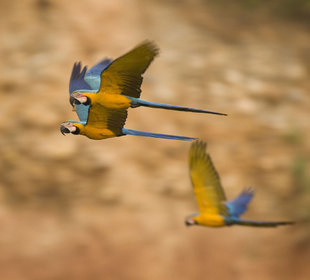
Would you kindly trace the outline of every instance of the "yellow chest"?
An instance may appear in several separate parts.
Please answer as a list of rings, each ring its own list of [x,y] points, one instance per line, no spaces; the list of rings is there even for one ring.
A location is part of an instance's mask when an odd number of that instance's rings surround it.
[[[91,96],[93,97],[91,97],[92,104],[97,103],[106,108],[111,109],[127,109],[129,108],[131,104],[131,100],[126,97],[126,96],[119,94],[99,93]]]
[[[219,215],[213,215],[205,214],[194,218],[198,223],[199,224],[205,226],[216,227],[220,227],[225,226],[225,221],[223,217]]]
[[[112,131],[108,129],[101,129],[86,125],[82,131],[81,129],[81,134],[85,135],[86,136],[91,139],[98,140],[106,139],[108,138],[117,137],[117,135]]]

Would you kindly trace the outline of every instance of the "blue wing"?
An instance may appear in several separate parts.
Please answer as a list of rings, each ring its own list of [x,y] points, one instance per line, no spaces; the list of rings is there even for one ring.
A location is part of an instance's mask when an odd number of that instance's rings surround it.
[[[79,62],[74,64],[73,67],[70,79],[69,88],[69,94],[77,90],[93,91],[95,92],[99,90],[100,86],[101,77],[100,76],[101,72],[105,69],[111,64],[112,60],[108,59],[105,59],[100,62],[87,71],[87,67],[85,66],[81,69],[81,63]],[[81,122],[87,122],[88,118],[89,111],[90,105],[85,105],[79,104],[81,105],[76,105],[76,112]]]
[[[236,198],[233,200],[227,202],[224,204],[228,207],[230,216],[233,217],[238,217],[244,213],[246,211],[248,203],[250,202],[254,195],[254,191],[251,189],[246,189]]]
[[[69,94],[77,90],[91,90],[90,86],[84,79],[87,69],[85,65],[82,70],[81,68],[81,64],[79,61],[78,63],[74,63],[70,79],[69,88]],[[81,105],[76,105],[76,111],[79,118],[81,122],[87,122],[88,116],[89,106]]]
[[[77,90],[81,90],[82,89],[87,90],[91,89],[90,85],[84,80],[85,75],[87,70],[87,68],[85,65],[81,71],[81,64],[79,61],[78,63],[74,63],[70,79],[69,88],[69,94]]]
[[[113,61],[109,59],[105,59],[103,60],[88,70],[84,78],[85,80],[90,86],[92,90],[99,91],[101,79],[101,74],[112,62]]]

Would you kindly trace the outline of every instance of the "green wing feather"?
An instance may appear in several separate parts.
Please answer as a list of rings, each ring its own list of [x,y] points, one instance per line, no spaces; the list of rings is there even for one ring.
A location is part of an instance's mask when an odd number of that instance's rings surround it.
[[[223,203],[226,199],[223,189],[221,185],[219,176],[212,163],[210,156],[205,152],[206,148],[206,143],[201,141],[197,141],[192,144],[189,154],[190,175],[196,198],[201,215],[205,213],[212,214],[218,214],[227,215],[227,208]]]
[[[146,41],[124,55],[113,61],[101,74],[101,83],[99,93],[104,93],[106,92],[114,94],[123,94],[131,97],[140,98],[141,89],[140,88],[143,80],[142,75],[146,70],[154,58],[159,52],[157,47],[153,42]]]

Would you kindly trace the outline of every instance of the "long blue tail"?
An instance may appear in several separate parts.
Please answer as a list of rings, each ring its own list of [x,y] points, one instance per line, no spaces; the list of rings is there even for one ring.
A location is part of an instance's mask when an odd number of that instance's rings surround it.
[[[156,133],[146,132],[135,130],[123,128],[122,130],[123,134],[130,135],[148,137],[152,137],[156,138],[169,139],[187,141],[191,141],[197,139],[197,138],[181,136],[170,135],[166,134],[160,134]]]
[[[281,225],[291,225],[295,223],[291,221],[271,222],[260,221],[244,220],[244,219],[232,218],[232,224],[242,225],[244,226],[261,227],[275,227]]]
[[[143,100],[136,98],[130,98],[132,101],[132,107],[137,107],[142,106],[156,108],[160,108],[170,110],[184,111],[200,113],[204,113],[220,115],[224,115],[226,116],[228,114],[206,110],[191,108],[180,106],[165,104],[152,102]]]

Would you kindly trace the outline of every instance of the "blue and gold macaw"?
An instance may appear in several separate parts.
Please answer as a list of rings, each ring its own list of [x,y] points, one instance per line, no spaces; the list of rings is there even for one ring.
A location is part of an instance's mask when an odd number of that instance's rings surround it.
[[[212,111],[190,108],[179,106],[151,102],[140,99],[141,90],[140,88],[143,80],[142,76],[152,61],[158,54],[158,49],[154,43],[147,41],[142,43],[129,52],[113,61],[109,59],[105,59],[87,72],[86,66],[81,71],[81,67],[80,63],[74,64],[70,81],[70,102],[72,106],[81,104],[88,105],[100,104],[100,106],[111,109],[123,109],[134,108],[142,106],[172,110],[187,111],[223,115],[227,114]]]
[[[191,215],[185,220],[186,225],[200,225],[214,227],[219,227],[235,225],[240,225],[260,227],[275,227],[279,225],[286,225],[293,224],[293,222],[270,222],[246,220],[239,218],[246,210],[249,203],[253,197],[254,193],[251,189],[244,190],[238,197],[233,200],[227,202],[223,189],[221,185],[219,176],[213,165],[210,157],[206,152],[206,143],[200,141],[196,141],[191,146],[189,156],[190,175],[200,213]]]
[[[76,111],[80,121],[67,121],[61,124],[60,130],[63,133],[81,134],[96,140],[126,135],[131,135],[179,140],[190,141],[197,138],[144,132],[123,128],[127,117],[127,109],[142,106],[187,111],[199,112],[226,115],[221,113],[163,104],[144,101],[139,99],[141,91],[140,87],[142,83],[142,75],[154,58],[159,53],[157,48],[152,42],[144,42],[128,53],[113,61],[109,59],[105,59],[87,71],[87,67],[81,68],[81,63],[74,64],[70,80],[69,90],[70,94],[70,102],[72,106],[76,106]]]
[[[127,91],[131,95],[139,93],[142,80],[141,73],[143,73],[154,57],[157,53],[157,49],[150,43],[146,43],[136,49],[140,55],[138,58],[129,56],[122,69],[117,68],[114,72],[112,61],[108,59],[103,60],[88,71],[85,66],[81,71],[81,63],[74,64],[69,86],[70,96],[70,102],[74,103],[71,94],[83,91],[91,91],[95,92],[102,88],[108,87],[111,89],[108,94],[103,94],[99,90],[99,94],[93,93],[89,96],[99,97],[94,101],[82,104],[75,104],[76,111],[80,121],[66,121],[61,124],[60,129],[62,134],[68,133],[85,135],[89,138],[97,140],[127,135],[131,135],[188,141],[196,139],[192,137],[179,136],[146,132],[124,128],[124,125],[127,117],[128,101],[127,97],[119,93],[117,89],[121,88]],[[111,65],[112,71],[112,75],[108,74],[104,79],[100,79],[100,75],[105,76],[105,69]]]

